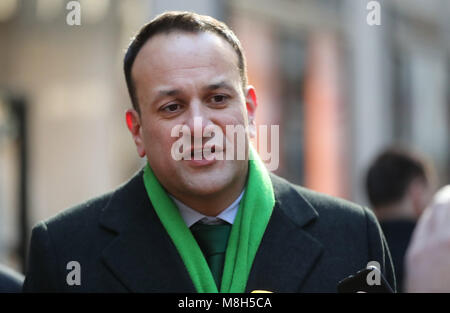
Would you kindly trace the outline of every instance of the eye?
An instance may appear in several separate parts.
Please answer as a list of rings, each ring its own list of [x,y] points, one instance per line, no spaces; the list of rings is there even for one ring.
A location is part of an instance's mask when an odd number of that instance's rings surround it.
[[[166,112],[171,113],[178,111],[180,108],[181,107],[180,104],[174,103],[172,104],[170,104],[164,107],[162,110]]]
[[[213,103],[220,104],[224,102],[225,102],[228,97],[225,95],[218,94],[220,95],[216,95],[211,98],[211,100]]]

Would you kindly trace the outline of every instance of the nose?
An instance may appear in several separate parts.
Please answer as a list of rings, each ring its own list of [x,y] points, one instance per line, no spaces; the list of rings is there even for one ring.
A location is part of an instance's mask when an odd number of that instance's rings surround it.
[[[191,134],[194,140],[194,147],[202,146],[203,136],[204,130],[206,126],[212,124],[208,114],[207,109],[199,99],[193,99],[190,103],[187,116],[187,121],[186,119],[185,124],[189,127]]]

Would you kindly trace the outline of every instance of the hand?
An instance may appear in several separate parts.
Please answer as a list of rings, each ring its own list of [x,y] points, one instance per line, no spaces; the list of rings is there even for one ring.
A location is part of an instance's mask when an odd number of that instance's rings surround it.
[[[435,196],[431,204],[424,212],[418,222],[413,234],[412,239],[407,251],[405,261],[405,292],[450,292],[450,184],[440,189]]]

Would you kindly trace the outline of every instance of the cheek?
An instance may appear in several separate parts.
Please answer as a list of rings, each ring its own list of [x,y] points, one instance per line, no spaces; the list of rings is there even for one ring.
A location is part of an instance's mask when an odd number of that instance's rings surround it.
[[[144,129],[144,139],[145,143],[146,151],[151,152],[157,153],[157,155],[161,155],[162,157],[166,157],[165,154],[170,150],[172,143],[177,139],[171,136],[171,128],[160,124],[159,122],[158,127],[150,127]]]
[[[231,108],[225,112],[224,112],[217,116],[217,124],[224,128],[223,129],[225,132],[226,125],[242,125],[245,127],[247,124],[246,110],[245,112],[243,105],[236,105],[235,107]]]
[[[235,149],[237,144],[246,142],[248,138],[248,135],[246,131],[247,127],[247,123],[246,119],[245,112],[238,107],[235,107],[232,112],[231,110],[225,114],[220,115],[215,122],[221,129],[225,137],[224,139],[229,143],[234,142]],[[233,126],[242,125],[244,128],[230,127],[229,130],[231,130],[227,132],[227,125]],[[242,135],[243,136],[244,142],[241,141],[241,139],[237,139]],[[236,134],[241,131],[241,130],[245,132],[240,135]]]

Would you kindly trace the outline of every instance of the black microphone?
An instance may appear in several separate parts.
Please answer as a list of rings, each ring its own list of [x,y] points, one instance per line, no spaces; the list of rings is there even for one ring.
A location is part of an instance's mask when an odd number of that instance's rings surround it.
[[[368,266],[368,267],[359,271],[355,275],[351,275],[344,279],[339,282],[337,286],[337,293],[355,293],[359,292],[370,293],[395,293],[381,272],[377,267],[373,266]]]

